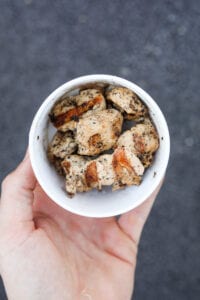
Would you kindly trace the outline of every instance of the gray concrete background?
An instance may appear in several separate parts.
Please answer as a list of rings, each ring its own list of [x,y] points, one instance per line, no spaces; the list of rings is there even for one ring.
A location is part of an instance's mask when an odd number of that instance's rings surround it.
[[[158,198],[147,223],[140,243],[134,296],[135,300],[172,300],[200,299],[200,199],[199,171],[200,123],[199,119],[200,103],[199,95],[200,63],[199,47],[200,43],[200,1],[186,1],[150,1],[146,0],[126,1],[84,1],[78,0],[72,1],[0,0],[0,102],[1,106],[0,131],[0,180],[19,163],[23,156],[28,143],[28,133],[32,118],[44,98],[59,85],[75,77],[86,74],[99,73],[115,74],[133,81],[149,92],[155,99],[163,111],[168,122],[171,136],[171,157],[165,184]],[[2,284],[0,290],[0,300],[6,299]]]

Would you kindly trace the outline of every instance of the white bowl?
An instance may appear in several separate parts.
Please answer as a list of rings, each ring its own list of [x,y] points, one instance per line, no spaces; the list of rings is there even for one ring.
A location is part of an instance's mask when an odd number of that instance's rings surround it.
[[[94,217],[107,217],[121,214],[130,210],[141,204],[149,197],[159,184],[165,174],[168,162],[170,150],[170,141],[168,128],[164,117],[160,109],[153,99],[143,90],[135,84],[119,77],[108,75],[89,75],[74,79],[64,84],[51,93],[42,104],[35,116],[30,130],[29,139],[29,147],[32,166],[37,179],[43,189],[50,198],[60,206],[69,211],[83,216]],[[148,107],[152,119],[157,129],[160,140],[160,146],[155,156],[152,166],[145,172],[142,183],[138,186],[127,187],[123,190],[112,192],[110,188],[105,188],[101,192],[94,190],[89,192],[76,194],[73,198],[69,198],[65,190],[65,182],[64,177],[59,176],[52,165],[48,161],[46,153],[48,143],[52,136],[54,130],[49,120],[48,115],[52,107],[57,100],[66,93],[73,93],[86,86],[93,83],[108,84],[126,87],[134,91]]]

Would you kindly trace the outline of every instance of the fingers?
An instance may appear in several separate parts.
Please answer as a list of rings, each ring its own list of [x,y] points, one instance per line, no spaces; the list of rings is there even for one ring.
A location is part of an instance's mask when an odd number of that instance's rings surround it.
[[[158,187],[146,201],[142,204],[131,211],[124,214],[119,218],[118,223],[121,229],[138,245],[142,231],[143,228],[151,209],[156,197],[162,185],[163,181],[162,180],[160,184]]]
[[[24,159],[16,169],[5,178],[2,184],[1,207],[0,211],[1,213],[1,218],[12,223],[28,221],[32,220],[33,216],[32,214],[33,192],[36,183],[36,179],[32,169],[28,152],[27,152]]]

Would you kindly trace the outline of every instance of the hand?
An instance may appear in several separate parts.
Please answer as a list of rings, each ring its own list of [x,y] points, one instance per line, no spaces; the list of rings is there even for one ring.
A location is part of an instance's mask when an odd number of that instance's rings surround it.
[[[56,300],[68,299],[72,300],[85,299],[105,300],[117,299],[121,300],[130,299],[133,290],[133,286],[138,244],[143,226],[159,189],[142,205],[123,215],[117,221],[115,217],[98,219],[77,216],[62,209],[49,199],[37,182],[32,170],[28,153],[23,161],[14,172],[7,176],[2,185],[2,193],[0,207],[0,270],[9,300],[51,299]]]

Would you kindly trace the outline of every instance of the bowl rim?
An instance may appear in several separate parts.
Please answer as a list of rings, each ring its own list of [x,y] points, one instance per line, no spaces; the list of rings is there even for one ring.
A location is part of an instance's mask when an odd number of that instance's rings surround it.
[[[96,217],[98,218],[115,216],[126,212],[136,207],[145,201],[155,190],[159,184],[164,178],[168,163],[170,154],[170,138],[169,131],[166,120],[161,110],[153,98],[145,91],[136,84],[130,81],[120,77],[112,75],[100,74],[92,74],[79,77],[66,82],[57,88],[51,93],[47,97],[42,103],[35,115],[30,129],[29,136],[29,149],[31,164],[36,177],[39,183],[44,190],[47,195],[57,204],[67,210],[71,212],[82,216],[91,217]],[[69,91],[76,89],[78,86],[90,84],[91,83],[107,83],[111,85],[117,85],[124,86],[129,88],[135,92],[140,97],[142,94],[142,101],[146,103],[147,99],[151,103],[151,107],[159,114],[159,118],[162,122],[164,129],[164,135],[167,148],[163,163],[163,168],[158,177],[155,181],[150,191],[148,192],[146,198],[142,197],[137,201],[130,207],[125,207],[124,210],[120,209],[120,210],[115,209],[113,213],[109,213],[99,214],[99,212],[93,213],[82,213],[65,206],[61,203],[53,196],[46,190],[35,160],[34,149],[33,145],[34,141],[35,133],[37,126],[38,119],[42,118],[44,110],[48,104],[59,99],[63,94]],[[145,98],[146,101],[143,100]]]

